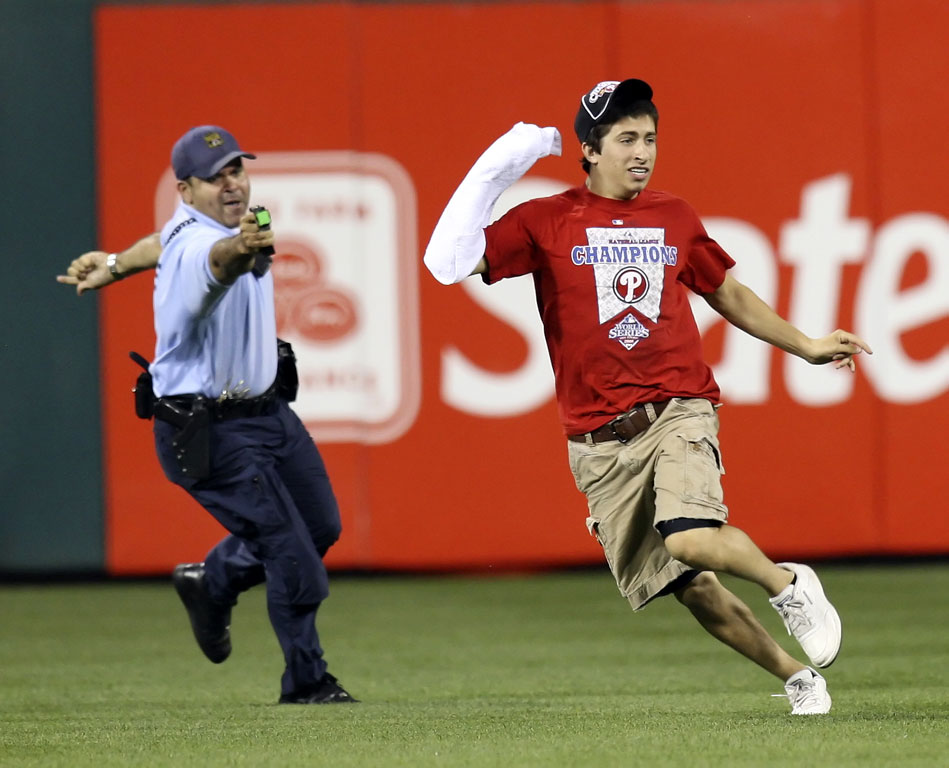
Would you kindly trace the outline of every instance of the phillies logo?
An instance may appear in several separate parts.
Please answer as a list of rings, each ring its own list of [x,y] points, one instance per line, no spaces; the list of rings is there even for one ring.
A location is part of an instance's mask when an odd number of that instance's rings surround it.
[[[636,267],[629,267],[619,271],[613,279],[613,291],[616,297],[625,304],[633,304],[641,300],[649,292],[649,280],[644,271]]]
[[[588,96],[588,101],[591,105],[600,99],[603,95],[611,93],[615,90],[616,86],[619,85],[619,81],[604,81],[597,84]]]

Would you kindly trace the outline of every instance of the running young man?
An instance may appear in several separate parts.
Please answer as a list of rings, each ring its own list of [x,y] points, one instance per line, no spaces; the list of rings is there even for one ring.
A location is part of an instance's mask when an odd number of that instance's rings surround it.
[[[773,564],[744,532],[728,524],[720,477],[723,471],[717,434],[720,391],[702,355],[700,338],[685,288],[699,294],[731,324],[810,363],[855,368],[853,356],[871,349],[854,334],[838,330],[821,339],[810,338],[784,320],[728,272],[735,262],[709,237],[694,210],[682,198],[647,189],[656,159],[658,113],[649,84],[634,79],[600,83],[582,98],[574,125],[588,178],[586,184],[554,196],[525,202],[488,227],[488,218],[499,195],[541,157],[561,153],[558,131],[520,123],[483,153],[450,200],[434,231],[424,261],[437,280],[449,285],[477,272],[486,283],[532,273],[556,383],[556,393],[574,479],[589,503],[588,529],[599,541],[621,592],[637,611],[655,597],[674,593],[708,632],[781,679],[795,714],[824,714],[832,707],[824,677],[787,654],[759,623],[749,608],[718,581],[715,572],[729,573],[760,585],[815,667],[829,667],[841,647],[841,624],[813,569],[796,563]]]

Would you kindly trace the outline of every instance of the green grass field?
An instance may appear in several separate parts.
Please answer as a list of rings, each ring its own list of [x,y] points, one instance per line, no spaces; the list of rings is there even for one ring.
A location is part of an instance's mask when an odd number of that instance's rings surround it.
[[[338,578],[319,618],[330,668],[362,704],[329,706],[276,706],[282,659],[266,618],[263,590],[245,594],[233,617],[234,653],[218,667],[201,657],[170,583],[111,583],[70,586],[0,586],[0,766],[672,766],[945,766],[949,758],[949,564],[820,568],[825,588],[843,616],[844,644],[840,658],[827,673],[835,709],[826,717],[791,717],[779,682],[709,638],[671,597],[634,616],[605,571],[488,578]],[[788,649],[801,656],[758,589],[728,581]]]

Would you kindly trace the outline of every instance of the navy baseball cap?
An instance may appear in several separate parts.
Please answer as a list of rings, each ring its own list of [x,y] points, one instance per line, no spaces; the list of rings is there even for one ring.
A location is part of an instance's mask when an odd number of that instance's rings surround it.
[[[637,79],[629,79],[622,81],[604,81],[599,83],[581,98],[581,105],[576,117],[574,126],[576,134],[581,143],[586,141],[592,129],[603,117],[610,106],[619,107],[639,101],[652,101],[653,91],[650,85],[644,81]]]
[[[177,179],[184,180],[192,176],[204,179],[212,178],[231,162],[240,157],[255,159],[255,155],[241,150],[232,134],[219,126],[204,125],[192,128],[181,137],[174,145],[171,156],[172,166]]]

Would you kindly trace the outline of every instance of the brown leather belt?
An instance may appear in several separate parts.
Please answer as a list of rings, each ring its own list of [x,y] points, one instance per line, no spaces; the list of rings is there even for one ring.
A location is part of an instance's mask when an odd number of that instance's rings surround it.
[[[628,442],[649,428],[652,422],[645,406],[650,404],[655,414],[654,422],[659,417],[671,401],[661,401],[648,404],[639,405],[591,432],[575,435],[569,435],[568,440],[576,442],[588,442],[588,438],[594,443],[599,443],[611,441]]]

